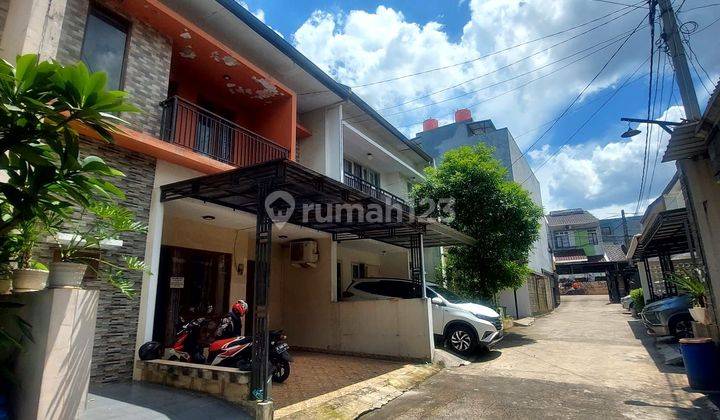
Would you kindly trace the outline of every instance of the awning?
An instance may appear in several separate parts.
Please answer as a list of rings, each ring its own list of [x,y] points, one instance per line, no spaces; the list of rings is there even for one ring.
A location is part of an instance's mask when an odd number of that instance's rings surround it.
[[[569,250],[558,250],[554,251],[553,256],[556,264],[564,264],[580,262],[587,262],[588,258],[585,253],[583,249],[571,249]]]
[[[411,237],[423,233],[423,246],[428,247],[462,245],[475,243],[472,238],[438,221],[415,218],[410,208],[402,203],[389,204],[331,178],[318,173],[292,161],[281,159],[161,186],[161,201],[191,198],[257,215],[258,203],[258,184],[269,183],[269,192],[283,192],[277,197],[286,203],[285,208],[293,207],[285,222],[331,233],[336,241],[359,239],[373,239],[407,248],[411,247]],[[357,217],[360,213],[377,215],[376,209],[383,209],[382,217]]]
[[[674,129],[663,157],[662,162],[667,162],[687,158],[704,154],[706,151],[706,136],[698,132],[701,121],[696,121],[683,124]]]
[[[689,227],[687,211],[684,207],[679,209],[669,210],[660,212],[646,231],[641,236],[637,237],[637,244],[633,252],[629,252],[628,256],[636,261],[644,258],[656,257],[660,255],[669,255],[690,252],[690,245],[688,241],[689,235]]]

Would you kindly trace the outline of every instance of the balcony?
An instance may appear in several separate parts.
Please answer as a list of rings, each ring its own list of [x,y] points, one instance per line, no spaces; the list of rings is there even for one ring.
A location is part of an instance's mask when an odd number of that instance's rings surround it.
[[[160,136],[162,140],[207,156],[224,163],[239,167],[248,166],[276,159],[289,158],[289,150],[210,111],[202,108],[177,96],[173,96],[160,104],[163,110],[161,122],[161,131]]]
[[[398,205],[408,212],[410,208],[406,201],[399,197],[387,191],[382,189],[367,181],[359,177],[348,172],[344,172],[344,177],[343,182],[347,185],[368,195],[385,203],[388,203],[392,205]]]

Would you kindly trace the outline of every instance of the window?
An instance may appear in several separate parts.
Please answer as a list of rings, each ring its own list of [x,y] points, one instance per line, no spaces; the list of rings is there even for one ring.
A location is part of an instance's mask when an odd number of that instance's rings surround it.
[[[366,277],[366,265],[363,263],[353,263],[352,266],[352,277],[353,279],[362,278]]]
[[[81,59],[87,66],[91,72],[103,71],[107,73],[107,88],[115,90],[120,89],[123,83],[125,55],[129,26],[127,22],[95,7],[91,7],[87,20],[81,54]]]
[[[597,245],[598,244],[597,231],[594,229],[587,231],[588,237],[588,242],[593,245]]]
[[[566,248],[570,247],[569,235],[568,232],[557,232],[554,236],[555,244],[556,248]]]
[[[602,227],[602,235],[608,236],[612,234],[611,228],[609,227]]]
[[[344,172],[354,176],[363,180],[367,182],[376,187],[380,187],[380,174],[377,172],[347,159],[343,159]]]

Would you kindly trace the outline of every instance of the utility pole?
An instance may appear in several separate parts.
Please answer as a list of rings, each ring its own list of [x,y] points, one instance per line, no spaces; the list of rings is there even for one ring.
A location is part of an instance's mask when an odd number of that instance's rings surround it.
[[[624,241],[626,248],[626,250],[629,246],[629,236],[627,223],[624,209],[622,209],[621,212],[622,221],[624,237]]]
[[[700,109],[689,68],[687,59],[677,23],[676,17],[671,4],[671,0],[657,0],[660,9],[660,13],[663,23],[663,32],[662,37],[668,47],[669,54],[671,58],[676,75],[677,82],[685,112],[686,118],[691,121],[700,119],[701,115]],[[650,0],[650,7],[654,9],[656,0]]]

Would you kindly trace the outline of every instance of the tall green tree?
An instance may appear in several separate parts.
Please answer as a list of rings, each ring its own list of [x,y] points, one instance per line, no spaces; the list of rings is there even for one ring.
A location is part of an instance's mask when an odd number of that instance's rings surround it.
[[[529,274],[527,263],[529,251],[539,234],[540,219],[543,215],[542,209],[533,202],[528,192],[517,183],[508,180],[507,171],[498,160],[493,157],[493,149],[483,144],[472,146],[463,146],[445,153],[437,167],[425,169],[426,179],[412,190],[416,206],[421,211],[427,209],[429,199],[436,203],[454,199],[454,206],[438,206],[430,215],[446,218],[453,227],[477,240],[473,246],[453,246],[448,250],[445,279],[449,286],[468,295],[489,300],[500,290],[521,286]]]

